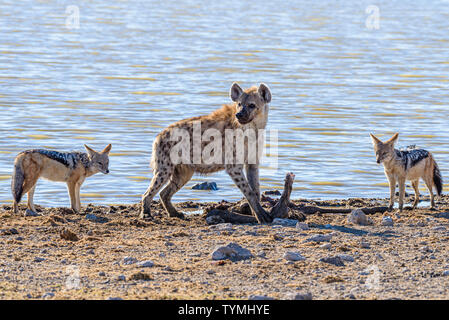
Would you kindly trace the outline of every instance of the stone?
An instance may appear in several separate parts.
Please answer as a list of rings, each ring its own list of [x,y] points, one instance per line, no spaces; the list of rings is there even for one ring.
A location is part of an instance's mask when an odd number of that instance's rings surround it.
[[[340,254],[336,256],[342,259],[342,260],[350,262],[354,262],[355,261],[354,257],[351,256],[347,254]]]
[[[327,241],[327,242],[331,240],[332,236],[332,234],[317,234],[310,237],[305,240],[307,242],[320,242]]]
[[[79,239],[77,235],[75,233],[68,229],[63,229],[60,233],[60,237],[65,240],[72,241],[78,241]]]
[[[33,217],[40,216],[39,214],[29,209],[26,209],[25,214],[25,216],[31,216]]]
[[[268,296],[262,295],[250,295],[248,299],[249,300],[274,300],[274,298]]]
[[[290,293],[286,295],[286,300],[312,300],[312,294],[310,293]]]
[[[272,225],[279,225],[287,227],[295,227],[298,221],[293,219],[276,218],[272,220]]]
[[[124,265],[128,265],[135,264],[138,260],[136,258],[132,257],[124,257],[123,259],[123,263]]]
[[[125,281],[126,279],[127,278],[123,275],[119,275],[117,278],[118,281]]]
[[[320,244],[320,248],[329,250],[330,248],[331,250],[331,244],[329,243],[325,243],[321,245]]]
[[[33,261],[34,262],[38,263],[44,261],[45,261],[45,259],[40,257],[35,257]]]
[[[368,218],[364,212],[360,209],[354,209],[348,214],[347,218],[348,222],[359,225],[369,225],[370,223],[369,219]]]
[[[382,219],[381,224],[383,226],[393,226],[393,222],[392,218],[388,216],[384,216]]]
[[[305,230],[303,231],[310,230],[309,225],[307,223],[301,222],[297,222],[296,225],[296,229],[301,230]]]
[[[252,253],[247,249],[242,247],[235,243],[231,242],[224,246],[218,247],[213,251],[212,255],[212,259],[215,260],[223,260],[228,259],[232,261],[236,261],[249,259],[253,257]]]
[[[153,267],[154,265],[154,263],[150,260],[146,260],[144,261],[138,262],[137,265],[139,267],[146,268]]]
[[[218,215],[213,215],[206,217],[206,223],[209,225],[213,225],[220,224],[226,222]]]
[[[107,218],[103,217],[99,217],[94,214],[87,214],[85,215],[85,219],[86,219],[93,222],[104,223],[110,221]]]
[[[217,184],[214,182],[202,182],[204,183],[194,184],[196,185],[192,186],[192,189],[197,190],[211,190],[215,191],[218,190]]]
[[[49,292],[45,293],[43,296],[42,294],[42,299],[46,299],[45,300],[53,298],[55,295],[55,294],[51,292]]]
[[[298,252],[289,251],[285,252],[283,257],[285,260],[292,261],[302,261],[306,259],[306,258],[302,256],[299,252]]]
[[[336,266],[344,266],[344,263],[340,256],[335,256],[333,257],[328,257],[322,258],[318,261],[322,262],[335,265]]]

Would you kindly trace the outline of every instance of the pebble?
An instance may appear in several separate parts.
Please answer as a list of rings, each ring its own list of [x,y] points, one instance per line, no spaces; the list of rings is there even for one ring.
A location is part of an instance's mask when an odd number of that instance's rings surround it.
[[[325,249],[329,249],[327,250],[331,249],[331,244],[329,243],[325,243],[321,245],[320,248]]]
[[[369,249],[370,247],[370,246],[369,242],[362,240],[361,239],[360,246],[362,248]]]
[[[309,225],[307,223],[301,222],[297,222],[296,225],[296,229],[302,230],[306,231],[304,230],[310,230]]]
[[[268,296],[262,295],[250,295],[248,299],[249,300],[274,300],[274,298]]]
[[[150,260],[147,260],[139,262],[138,261],[137,266],[144,268],[147,268],[155,266],[154,265],[154,263]]]
[[[354,262],[355,261],[354,257],[350,256],[352,255],[344,254],[340,254],[336,256],[342,259],[342,260],[350,262]]]
[[[443,226],[437,226],[433,228],[433,231],[444,231],[447,229]]]
[[[126,265],[130,265],[136,263],[138,260],[136,258],[132,257],[124,257],[123,260],[123,264]]]
[[[384,216],[382,219],[381,224],[383,226],[393,226],[393,222],[392,218],[388,216]]]
[[[289,251],[285,252],[283,257],[285,260],[292,261],[302,261],[306,259],[306,258],[302,256],[299,252],[298,252]]]
[[[442,274],[444,276],[449,276],[449,270],[445,270]]]
[[[368,218],[364,212],[360,209],[354,209],[348,214],[347,218],[348,222],[359,225],[366,225],[370,224],[370,222]]]
[[[124,300],[122,298],[118,297],[108,297],[107,301],[108,300]]]
[[[344,263],[340,256],[335,256],[333,257],[328,257],[322,258],[318,261],[322,262],[335,265],[336,266],[344,266]]]
[[[279,225],[287,227],[296,227],[296,226],[298,222],[297,220],[291,219],[276,218],[272,220],[272,225]]]
[[[307,242],[317,242],[330,241],[332,237],[332,234],[317,234],[310,237],[305,240]]]
[[[49,292],[45,293],[43,296],[42,294],[42,299],[50,299],[54,297],[55,295],[55,294],[51,292]]]
[[[310,293],[290,293],[286,295],[286,300],[312,300],[312,294]]]
[[[106,276],[105,272],[101,271],[97,274],[102,277]]]
[[[39,214],[31,210],[27,209],[26,208],[25,215],[26,216],[31,216],[33,217],[40,216]]]
[[[214,182],[202,182],[204,183],[199,183],[192,186],[192,189],[197,190],[211,190],[215,191],[218,190],[217,184]]]
[[[45,261],[45,259],[40,257],[35,257],[33,261],[33,262],[37,262],[38,263],[44,261]]]
[[[117,278],[118,281],[125,281],[126,279],[127,278],[123,275],[119,275]]]
[[[237,244],[232,242],[231,242],[224,246],[218,247],[213,251],[212,255],[212,259],[215,260],[223,260],[228,259],[232,261],[237,261],[242,260],[249,259],[253,257],[252,253],[248,249],[244,248]]]

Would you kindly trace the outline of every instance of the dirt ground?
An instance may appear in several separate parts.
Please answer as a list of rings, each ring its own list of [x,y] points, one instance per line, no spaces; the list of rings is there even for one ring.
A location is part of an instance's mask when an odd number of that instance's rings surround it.
[[[21,206],[21,216],[12,214],[9,205],[0,206],[0,299],[249,299],[252,295],[284,300],[311,294],[313,299],[449,299],[449,250],[446,242],[449,238],[449,197],[444,196],[437,201],[438,209],[430,212],[424,201],[421,209],[387,213],[393,220],[393,226],[382,226],[382,212],[367,216],[373,221],[371,225],[355,225],[348,222],[346,214],[308,214],[301,227],[276,225],[232,225],[228,224],[208,225],[203,213],[220,204],[214,203],[178,203],[177,207],[184,212],[192,212],[183,220],[165,217],[158,202],[153,203],[154,220],[142,221],[138,219],[139,205],[101,206],[87,205],[78,215],[65,208],[38,208],[40,216],[23,216],[25,205]],[[350,199],[329,201],[294,200],[293,213],[305,205],[341,208],[373,207],[387,204],[387,199]],[[212,253],[216,248],[234,242],[251,251],[252,258],[234,262],[227,260],[212,260]],[[283,254],[291,251],[304,257],[298,261],[287,260]],[[310,237],[318,234],[332,235],[322,240]],[[240,203],[226,204],[237,208]]]

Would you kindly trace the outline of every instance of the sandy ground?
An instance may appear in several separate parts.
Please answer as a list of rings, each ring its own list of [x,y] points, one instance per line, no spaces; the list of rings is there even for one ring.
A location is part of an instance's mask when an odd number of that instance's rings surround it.
[[[81,214],[74,214],[66,208],[38,208],[40,217],[12,215],[9,205],[0,206],[0,299],[246,299],[254,295],[286,300],[297,294],[310,294],[315,299],[449,299],[449,259],[447,241],[449,237],[449,197],[443,197],[437,202],[438,211],[430,211],[423,202],[422,209],[389,214],[393,220],[393,226],[382,226],[382,214],[370,215],[373,225],[362,226],[349,223],[345,214],[313,214],[307,216],[308,230],[278,225],[208,225],[202,213],[217,203],[178,203],[177,207],[186,212],[194,210],[197,214],[188,215],[185,220],[165,217],[158,202],[153,205],[154,220],[144,222],[138,219],[139,205],[105,206],[86,206]],[[347,200],[323,201],[294,200],[297,208],[304,204],[337,207],[356,207],[386,205],[387,199],[349,199]],[[253,257],[243,261],[213,260],[211,254],[219,246],[227,245],[231,241],[251,251]],[[299,253],[304,259],[300,261],[287,261],[283,255],[289,251]],[[316,234],[331,235],[330,241],[308,241]],[[338,266],[319,260],[336,257],[344,266]],[[146,261],[147,267],[139,264]]]

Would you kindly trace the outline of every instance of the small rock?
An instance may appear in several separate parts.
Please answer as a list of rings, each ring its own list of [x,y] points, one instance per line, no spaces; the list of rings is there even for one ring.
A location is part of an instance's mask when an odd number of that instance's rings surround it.
[[[244,248],[237,244],[232,242],[228,244],[228,245],[216,248],[212,254],[212,259],[215,260],[223,260],[228,259],[232,261],[236,261],[248,259],[252,258],[253,256],[249,250]]]
[[[126,265],[130,265],[136,263],[138,260],[136,258],[132,257],[124,257],[123,260],[123,264]]]
[[[317,234],[310,237],[305,240],[307,242],[317,242],[330,241],[332,237],[332,234]]]
[[[204,183],[194,184],[196,185],[192,186],[192,189],[197,190],[211,190],[215,191],[218,190],[217,184],[214,182],[202,182]]]
[[[442,274],[444,276],[449,276],[449,270],[445,270]]]
[[[122,298],[118,297],[108,297],[107,301],[108,300],[124,300]]]
[[[106,276],[105,272],[101,271],[97,274],[102,277]]]
[[[359,225],[368,225],[371,223],[370,222],[365,213],[360,209],[353,209],[350,214],[348,214],[347,218],[348,222]]]
[[[425,227],[426,225],[426,223],[422,221],[419,221],[416,225],[416,226],[421,227]]]
[[[26,209],[25,214],[25,216],[31,216],[33,217],[40,216],[39,214],[29,209]]]
[[[262,295],[250,295],[248,299],[249,300],[274,300],[274,298],[268,296]]]
[[[444,218],[449,219],[449,212],[442,212],[438,214],[435,216],[438,218]]]
[[[361,239],[360,246],[362,248],[369,249],[370,247],[370,243],[366,241],[362,240]]]
[[[213,270],[207,270],[206,273],[211,275],[216,273],[215,272],[214,270]]]
[[[310,229],[307,223],[301,222],[297,222],[296,225],[296,229],[303,230],[310,230]]]
[[[220,223],[218,224],[217,224],[213,227],[216,229],[224,231],[228,231],[232,230],[233,226],[231,223]]]
[[[437,226],[433,228],[433,231],[444,231],[447,229],[443,226]]]
[[[45,259],[40,257],[35,257],[33,261],[34,262],[38,263],[44,261],[45,261]]]
[[[286,299],[289,300],[312,300],[312,294],[310,293],[290,293],[286,295]]]
[[[87,220],[100,223],[104,223],[109,221],[110,220],[104,217],[99,217],[94,214],[86,214],[85,217]]]
[[[349,293],[345,295],[344,298],[354,300],[356,299],[355,295],[351,293]]]
[[[79,239],[77,235],[75,233],[68,229],[63,229],[60,233],[60,237],[63,239],[70,241],[78,241]]]
[[[287,227],[295,227],[298,222],[297,220],[291,219],[276,218],[272,220],[272,225],[279,225]]]
[[[12,228],[6,230],[2,230],[2,234],[5,235],[14,235],[20,233],[16,230],[18,229]]]
[[[347,254],[338,254],[340,255],[336,255],[340,258],[345,261],[352,262],[356,261],[355,260],[354,257],[351,256]]]
[[[338,256],[333,256],[335,257],[329,257],[321,258],[319,261],[326,263],[335,265],[336,266],[344,266],[344,263],[342,259]]]
[[[207,217],[206,216],[206,220],[205,218],[207,224],[210,225],[220,224],[226,222],[218,215],[212,215]]]
[[[145,261],[138,262],[137,265],[138,266],[144,268],[149,268],[154,266],[154,263],[153,262],[149,260],[145,260]]]
[[[127,278],[123,275],[119,275],[117,278],[118,281],[125,281],[126,279]]]
[[[42,299],[46,299],[45,300],[53,298],[55,295],[55,294],[51,292],[49,292],[45,293],[42,297]]]
[[[306,258],[302,256],[299,252],[288,251],[284,254],[283,258],[286,260],[293,261],[302,261],[306,259]]]
[[[264,195],[281,195],[280,191],[278,190],[266,190],[268,191],[264,191],[263,194]]]
[[[392,218],[388,216],[384,216],[382,219],[381,224],[383,226],[393,226],[393,222]]]
[[[329,250],[331,248],[331,244],[329,243],[325,243],[321,245],[320,248]]]

